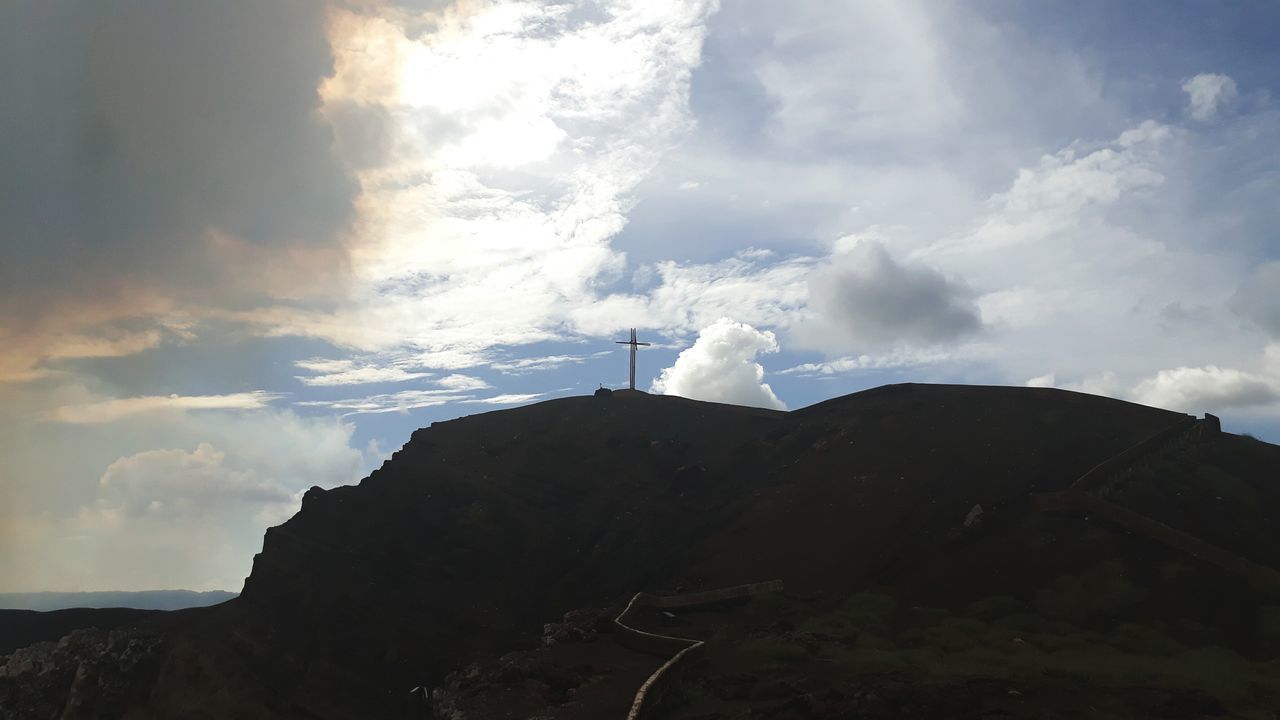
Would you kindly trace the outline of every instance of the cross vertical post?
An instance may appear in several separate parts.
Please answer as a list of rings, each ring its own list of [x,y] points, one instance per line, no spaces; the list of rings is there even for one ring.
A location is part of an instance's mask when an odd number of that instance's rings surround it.
[[[616,344],[630,345],[629,385],[630,390],[635,390],[636,359],[638,347],[643,346],[650,346],[649,342],[637,342],[636,328],[631,328],[629,341],[615,341]]]

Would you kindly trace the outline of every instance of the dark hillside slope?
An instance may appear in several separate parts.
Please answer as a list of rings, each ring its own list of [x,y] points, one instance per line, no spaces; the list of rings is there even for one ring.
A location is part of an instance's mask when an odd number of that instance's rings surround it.
[[[307,687],[325,687],[346,673],[345,666],[374,667],[408,687],[440,676],[462,658],[504,647],[570,607],[606,601],[679,573],[688,547],[741,512],[762,480],[750,440],[782,431],[788,417],[782,413],[623,392],[608,398],[578,397],[458,419],[415,432],[409,443],[357,487],[308,492],[299,515],[268,532],[240,602],[272,620],[286,647],[310,647],[313,661],[296,680]]]
[[[1223,435],[1217,442],[1197,448],[1197,452],[1162,458],[1145,466],[1111,493],[1112,500],[1175,527],[1195,529],[1198,536],[1218,546],[1272,567],[1280,568],[1280,475],[1280,447],[1243,436]]]
[[[143,619],[162,611],[156,610],[125,608],[73,608],[43,612],[28,610],[0,609],[0,656],[37,642],[56,640],[76,629],[95,627],[105,631],[121,626],[134,624]]]
[[[1095,396],[1050,389],[905,384],[886,386],[828,401],[793,413],[789,432],[773,441],[769,454],[785,461],[768,490],[730,532],[711,542],[708,563],[716,580],[739,576],[747,570],[739,559],[787,577],[792,587],[831,587],[832,582],[862,583],[866,573],[888,568],[922,552],[940,547],[975,505],[981,504],[988,517],[1023,512],[1030,493],[1064,489],[1091,466],[1185,417],[1180,414]],[[792,561],[799,552],[811,558],[799,566]]]
[[[1093,396],[1043,389],[895,384],[784,413],[627,392],[562,399],[438,423],[414,433],[406,446],[358,486],[308,491],[299,514],[268,533],[240,598],[218,607],[164,619],[165,659],[148,685],[146,705],[161,715],[195,717],[361,717],[398,715],[403,691],[418,684],[431,686],[468,661],[537,642],[541,624],[571,609],[617,603],[638,590],[714,587],[777,577],[800,592],[838,594],[871,586],[892,587],[942,606],[1007,591],[1031,595],[1063,574],[1078,573],[1069,540],[1094,532],[1083,519],[1051,517],[1049,530],[1029,522],[1030,494],[1063,489],[1090,467],[1182,419],[1183,415]],[[984,509],[981,531],[956,532],[976,503]],[[1274,465],[1249,469],[1255,479],[1280,469],[1264,452],[1249,461]],[[1133,553],[1169,554],[1131,540]],[[1061,541],[1034,546],[1047,531]]]

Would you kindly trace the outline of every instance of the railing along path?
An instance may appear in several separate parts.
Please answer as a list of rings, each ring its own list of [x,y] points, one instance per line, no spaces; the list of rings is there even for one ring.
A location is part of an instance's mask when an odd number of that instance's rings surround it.
[[[677,680],[677,669],[687,665],[690,658],[702,652],[706,642],[697,639],[683,638],[644,631],[628,623],[640,608],[655,608],[660,609],[697,607],[779,591],[784,588],[781,579],[764,582],[735,586],[702,592],[662,596],[641,592],[636,594],[614,621],[618,642],[632,649],[669,658],[644,681],[634,697],[626,720],[641,720],[648,717],[661,699]]]

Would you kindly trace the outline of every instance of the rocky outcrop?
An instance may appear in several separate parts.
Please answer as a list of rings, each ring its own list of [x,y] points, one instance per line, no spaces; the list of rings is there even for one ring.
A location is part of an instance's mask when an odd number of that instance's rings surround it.
[[[113,630],[105,632],[93,627],[72,632],[56,642],[42,642],[16,651],[6,657],[0,657],[0,707],[6,711],[4,717],[14,720],[75,719],[123,716],[130,707],[143,702],[156,674],[163,639],[155,634],[134,630]]]

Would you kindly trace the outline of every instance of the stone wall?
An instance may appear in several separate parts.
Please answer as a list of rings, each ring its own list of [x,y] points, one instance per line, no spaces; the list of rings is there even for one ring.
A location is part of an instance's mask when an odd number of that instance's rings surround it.
[[[1135,466],[1151,455],[1188,441],[1191,431],[1195,429],[1200,421],[1188,416],[1163,430],[1097,465],[1079,478],[1072,484],[1071,489],[1080,492],[1091,492],[1105,487],[1118,475],[1126,474]]]
[[[1258,589],[1280,597],[1280,572],[1213,545],[1194,536],[1108,500],[1118,482],[1128,475],[1134,467],[1157,454],[1180,448],[1192,442],[1210,440],[1220,432],[1220,420],[1210,414],[1202,420],[1188,417],[1096,466],[1078,479],[1065,491],[1039,494],[1032,498],[1032,510],[1044,512],[1082,513],[1091,518],[1098,518],[1228,571],[1251,582]]]

